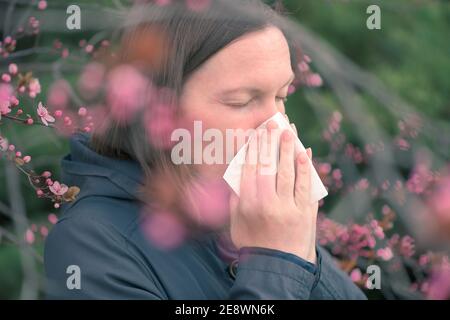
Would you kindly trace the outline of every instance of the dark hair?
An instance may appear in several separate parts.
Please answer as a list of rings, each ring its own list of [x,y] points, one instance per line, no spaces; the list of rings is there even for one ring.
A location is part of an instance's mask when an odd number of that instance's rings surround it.
[[[120,53],[118,55],[118,63],[132,63],[139,66],[140,70],[147,74],[157,86],[169,88],[175,93],[174,100],[180,95],[184,84],[192,73],[208,59],[220,50],[247,33],[264,29],[269,26],[276,26],[283,30],[279,21],[279,14],[273,8],[259,0],[210,0],[207,9],[197,12],[187,8],[184,1],[176,1],[164,6],[158,6],[154,4],[140,5],[131,10],[121,31]],[[146,139],[145,128],[138,122],[125,125],[115,123],[109,124],[107,129],[92,134],[91,147],[100,154],[112,157],[125,158],[131,158],[139,162],[146,173],[150,174],[153,168],[160,169],[170,164],[170,156],[162,150],[156,150]],[[292,67],[296,65],[296,51],[284,32],[290,46]],[[150,42],[158,44],[153,47]]]

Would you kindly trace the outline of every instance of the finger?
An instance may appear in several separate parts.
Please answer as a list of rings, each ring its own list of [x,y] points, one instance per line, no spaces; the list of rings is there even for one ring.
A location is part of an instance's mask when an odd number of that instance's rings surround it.
[[[277,174],[276,185],[277,193],[280,198],[289,199],[293,199],[294,194],[295,174],[294,151],[294,136],[292,132],[286,130],[281,134],[280,151],[280,161],[278,170]]]
[[[298,137],[298,132],[295,124],[293,123],[289,124],[291,125],[291,127],[293,130],[296,136]]]
[[[296,162],[296,170],[295,193],[295,201],[298,206],[307,205],[309,204],[311,175],[311,171],[309,163],[306,152],[300,152],[297,157]]]
[[[273,120],[270,120],[266,125],[267,130],[271,131],[278,128],[278,124]]]
[[[275,192],[276,157],[277,157],[275,148],[273,147],[276,140],[272,138],[273,130],[270,132],[267,130],[262,129],[258,131],[259,143],[257,176],[258,196],[261,197],[272,196]]]
[[[258,138],[255,132],[250,138],[250,140],[247,146],[247,150],[244,164],[242,170],[240,189],[241,197],[247,197],[252,198],[256,196],[256,175],[257,167],[258,145]]]

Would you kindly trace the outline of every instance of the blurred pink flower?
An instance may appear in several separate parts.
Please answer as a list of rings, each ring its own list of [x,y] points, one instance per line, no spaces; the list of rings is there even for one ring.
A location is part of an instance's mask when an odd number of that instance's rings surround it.
[[[146,237],[156,246],[162,249],[171,249],[181,245],[186,236],[186,230],[184,225],[172,214],[168,212],[163,212],[153,211],[150,213],[143,213],[147,215],[143,220],[141,226]]]
[[[41,10],[45,10],[47,7],[47,1],[43,0],[40,0],[38,3],[38,9]]]
[[[308,86],[313,87],[320,87],[323,85],[323,81],[320,75],[316,73],[312,73],[307,76],[306,82]]]
[[[388,261],[392,259],[393,257],[393,253],[390,247],[385,247],[387,248],[382,248],[377,250],[377,256],[386,261]]]
[[[426,293],[428,299],[439,300],[445,300],[450,299],[450,265],[444,262],[441,266],[435,268],[432,273],[431,277],[428,282],[428,287]]]
[[[9,83],[11,81],[11,77],[8,73],[4,73],[3,75],[2,73],[1,79],[5,82]]]
[[[53,214],[49,214],[48,217],[48,221],[52,224],[56,224],[58,220],[58,219],[56,215],[52,213]]]
[[[33,244],[35,240],[35,236],[33,231],[31,229],[27,229],[25,233],[24,238],[26,242],[26,243],[31,244]]]
[[[38,116],[40,117],[42,122],[47,126],[48,126],[48,122],[55,122],[55,118],[49,114],[47,109],[43,106],[42,102],[39,102],[38,106],[37,111]]]
[[[62,79],[59,79],[53,83],[48,91],[47,96],[47,103],[51,108],[56,109],[64,109],[67,107],[69,100],[70,86],[66,80]]]
[[[88,98],[90,98],[96,94],[101,87],[103,82],[105,73],[105,69],[103,65],[99,63],[93,62],[86,65],[79,79],[78,85],[82,94]]]
[[[58,181],[54,181],[52,185],[49,186],[50,191],[56,195],[61,195],[65,194],[68,190],[68,186],[64,184],[60,184]]]
[[[447,225],[450,223],[450,175],[443,177],[438,183],[437,186],[429,198],[428,203],[431,209],[433,214],[437,217],[439,221]]]
[[[358,282],[362,280],[362,274],[360,269],[358,268],[356,268],[352,270],[350,274],[350,277],[353,282]]]
[[[163,149],[168,149],[175,143],[171,139],[171,135],[173,131],[176,127],[175,122],[175,114],[171,107],[160,104],[152,106],[145,112],[145,124],[149,140],[153,147]]]
[[[414,255],[415,251],[415,246],[414,242],[415,242],[413,238],[409,236],[405,236],[401,238],[399,245],[399,250],[400,254],[406,257],[410,257]]]
[[[126,122],[134,118],[139,110],[142,109],[145,104],[149,87],[149,83],[143,75],[133,67],[128,65],[121,65],[112,70],[107,77],[107,88],[106,97],[107,105],[110,109],[113,118],[120,122]]]
[[[13,93],[13,90],[10,84],[0,84],[0,118],[1,120],[1,115],[3,115],[7,114],[11,112],[10,108],[11,104],[10,100]]]
[[[6,151],[8,148],[8,140],[5,138],[1,136],[0,137],[0,151]]]
[[[40,233],[43,237],[47,237],[48,233],[48,228],[45,226],[41,226],[40,229]]]
[[[28,87],[29,92],[29,96],[32,98],[34,98],[41,92],[41,88],[39,80],[35,78],[34,78],[30,80]]]
[[[211,180],[203,179],[188,187],[187,194],[188,201],[185,206],[188,214],[195,220],[204,226],[216,228],[223,226],[227,220],[229,212],[229,190],[222,180]]]
[[[11,63],[8,68],[9,73],[12,75],[13,75],[17,74],[18,70],[18,68],[17,64],[13,63]]]

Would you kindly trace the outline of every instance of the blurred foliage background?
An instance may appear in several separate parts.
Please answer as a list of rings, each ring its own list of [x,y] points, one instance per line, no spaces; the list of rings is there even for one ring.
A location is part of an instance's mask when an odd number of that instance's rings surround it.
[[[391,91],[433,121],[450,123],[450,2],[442,0],[367,0],[285,0],[285,4],[290,16],[321,40],[328,44],[366,72],[376,77]],[[11,197],[8,193],[7,176],[8,167],[5,160],[0,160],[0,205],[0,234],[0,299],[42,298],[43,278],[42,261],[44,238],[39,231],[40,226],[52,227],[47,215],[57,212],[50,202],[38,198],[26,178],[17,172],[27,223],[36,227],[36,238],[32,245],[16,243],[7,237],[9,233],[22,239],[25,231],[15,227],[14,219],[8,214]],[[37,100],[46,101],[45,94],[55,76],[54,62],[61,58],[50,53],[46,48],[51,48],[55,39],[59,39],[67,46],[77,46],[80,39],[88,39],[96,33],[89,29],[89,19],[82,31],[70,31],[65,28],[66,8],[72,1],[48,1],[48,8],[44,11],[35,10],[37,1],[2,1],[0,3],[0,26],[4,38],[24,11],[28,10],[40,20],[42,30],[38,36],[26,37],[17,42],[17,52],[38,48],[29,53],[1,60],[1,72],[6,72],[9,63],[14,61],[23,70],[30,69],[40,81],[43,91]],[[324,115],[329,116],[333,110],[341,110],[340,102],[336,99],[325,78],[323,88],[313,89],[313,95],[323,108],[319,113],[303,90],[299,90],[288,100],[287,109],[292,121],[296,123],[303,140],[315,147],[315,157],[328,153],[328,146],[323,140]],[[59,177],[59,161],[68,150],[67,139],[57,137],[47,128],[36,126],[10,126],[5,122],[0,129],[25,153],[33,156],[33,165],[37,173],[48,169]],[[361,94],[368,111],[377,119],[377,123],[394,137],[398,123],[387,110],[368,96]],[[430,140],[425,137],[423,142],[442,155],[437,166],[449,163],[450,151],[439,148],[450,148],[449,136],[439,135]],[[366,29],[367,7],[375,3],[381,7],[382,30],[370,30]],[[76,1],[82,10],[86,8],[117,8],[121,1]],[[351,122],[344,123],[342,129],[346,134],[348,140],[358,144],[361,133],[355,130]],[[67,81],[76,83],[70,64],[66,64],[62,70]],[[362,219],[361,215],[348,213],[348,215],[336,215],[335,219],[345,222],[348,218]],[[409,157],[404,157],[403,171],[406,175],[412,164]],[[36,293],[27,292],[24,283],[36,289]],[[332,207],[332,198],[323,210]],[[395,227],[411,232],[401,224]],[[36,105],[36,101],[29,101],[30,106]],[[27,260],[32,264],[23,266]]]

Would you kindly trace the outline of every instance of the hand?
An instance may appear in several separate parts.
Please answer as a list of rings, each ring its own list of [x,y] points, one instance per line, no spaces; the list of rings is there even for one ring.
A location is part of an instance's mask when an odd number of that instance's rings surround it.
[[[276,122],[269,122],[265,133],[261,130],[250,140],[241,179],[240,198],[233,193],[230,198],[230,235],[235,247],[254,246],[275,249],[294,254],[315,264],[316,258],[315,243],[318,202],[310,203],[310,178],[311,172],[307,157],[312,158],[312,152],[310,148],[305,152],[301,152],[294,157],[294,134],[287,129],[282,133],[279,151],[279,164],[277,172],[270,174],[268,167],[277,161],[277,153],[272,150],[276,143]],[[269,149],[269,155],[263,154]],[[271,163],[262,160],[271,159]]]

